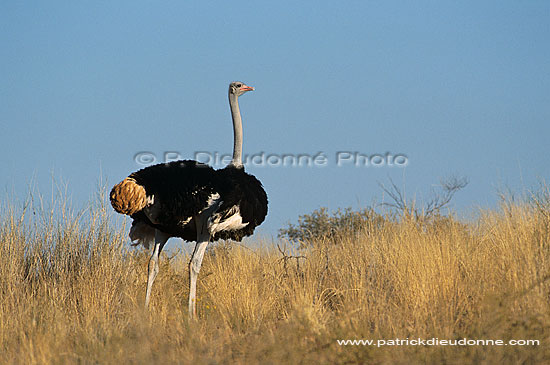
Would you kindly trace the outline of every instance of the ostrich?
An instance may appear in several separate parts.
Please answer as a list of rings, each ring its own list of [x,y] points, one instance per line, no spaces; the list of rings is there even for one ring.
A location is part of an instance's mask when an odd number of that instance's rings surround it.
[[[210,166],[191,160],[183,160],[150,166],[133,173],[113,188],[110,194],[111,205],[119,213],[129,215],[133,220],[129,235],[134,245],[142,244],[145,248],[154,247],[148,266],[148,277],[145,301],[145,307],[149,307],[152,285],[159,271],[159,256],[169,237],[179,237],[187,241],[197,241],[189,265],[190,278],[189,297],[189,316],[196,319],[196,285],[204,254],[208,243],[220,239],[229,239],[240,241],[245,236],[252,235],[255,228],[263,222],[267,213],[267,196],[259,180],[244,171],[242,160],[242,121],[238,101],[238,96],[255,89],[239,81],[230,83],[228,95],[233,123],[234,138],[233,155],[231,163],[223,169],[215,170]]]

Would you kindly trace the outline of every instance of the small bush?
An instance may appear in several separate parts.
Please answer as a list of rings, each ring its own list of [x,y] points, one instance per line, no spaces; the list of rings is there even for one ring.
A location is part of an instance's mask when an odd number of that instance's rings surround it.
[[[344,236],[354,235],[363,230],[370,230],[382,227],[389,218],[376,213],[373,209],[369,208],[356,211],[349,207],[344,209],[339,209],[330,215],[327,208],[323,207],[313,212],[300,216],[296,225],[289,223],[287,228],[280,228],[278,238],[285,238],[293,242],[297,242],[303,247],[309,245],[310,242],[321,239],[335,240]]]

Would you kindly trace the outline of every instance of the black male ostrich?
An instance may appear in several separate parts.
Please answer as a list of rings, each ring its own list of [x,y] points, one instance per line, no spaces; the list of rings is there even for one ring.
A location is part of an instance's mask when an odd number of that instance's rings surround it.
[[[152,285],[159,271],[158,257],[168,239],[172,237],[180,237],[187,241],[197,241],[189,266],[190,272],[189,313],[192,318],[196,318],[195,304],[197,279],[208,242],[220,239],[231,239],[239,241],[245,236],[251,235],[256,227],[263,222],[267,213],[267,196],[259,180],[244,171],[242,163],[242,122],[237,98],[246,92],[255,89],[240,82],[232,82],[229,86],[229,102],[233,121],[234,137],[233,161],[225,168],[218,170],[196,161],[186,160],[154,165],[135,172],[118,184],[114,186],[110,194],[111,204],[117,212],[131,216],[133,221],[129,236],[136,245],[141,244],[147,248],[154,242],[153,252],[148,265],[148,280],[146,293],[145,306],[149,304]]]

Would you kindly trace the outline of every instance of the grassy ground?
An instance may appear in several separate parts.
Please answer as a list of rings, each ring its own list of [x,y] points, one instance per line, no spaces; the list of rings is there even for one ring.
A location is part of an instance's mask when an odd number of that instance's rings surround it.
[[[143,309],[148,253],[129,247],[126,232],[109,226],[110,209],[98,205],[81,215],[71,213],[60,204],[54,212],[31,205],[23,211],[3,203],[0,223],[0,364],[69,363],[315,363],[542,363],[550,360],[550,206],[544,197],[531,202],[507,203],[496,211],[482,211],[476,219],[466,224],[451,219],[421,223],[406,219],[389,222],[375,231],[368,228],[356,237],[343,237],[334,241],[318,239],[307,249],[295,254],[306,258],[285,258],[275,247],[249,248],[233,244],[220,244],[206,255],[199,280],[199,322],[190,322],[187,317],[188,258],[163,257],[149,312]],[[540,340],[539,346],[339,346],[338,339],[388,340],[397,338]]]

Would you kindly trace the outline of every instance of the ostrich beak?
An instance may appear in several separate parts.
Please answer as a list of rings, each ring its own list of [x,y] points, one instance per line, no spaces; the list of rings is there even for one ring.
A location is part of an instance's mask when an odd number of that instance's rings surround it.
[[[245,85],[244,85],[240,88],[244,91],[251,91],[255,90],[254,87],[249,86]]]

